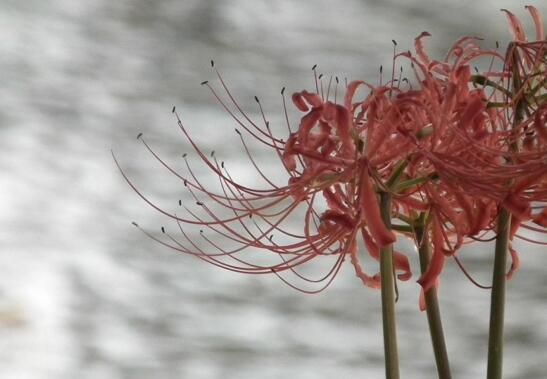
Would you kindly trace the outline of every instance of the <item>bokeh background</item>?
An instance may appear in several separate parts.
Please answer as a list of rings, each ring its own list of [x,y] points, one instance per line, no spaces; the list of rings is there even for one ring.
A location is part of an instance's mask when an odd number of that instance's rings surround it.
[[[214,149],[244,177],[251,175],[233,130],[234,125],[200,82],[207,79],[218,86],[208,61],[214,59],[240,103],[252,117],[258,117],[253,95],[258,95],[273,126],[283,125],[279,89],[286,85],[289,92],[312,87],[311,65],[317,64],[321,73],[377,81],[379,66],[390,67],[393,38],[402,50],[410,48],[415,36],[425,29],[434,35],[426,42],[433,56],[442,57],[452,41],[465,33],[485,37],[484,45],[492,47],[497,39],[504,46],[510,34],[500,7],[512,9],[531,25],[520,1],[503,0],[443,2],[418,0],[270,1],[216,0],[144,1],[0,0],[0,296],[0,377],[5,379],[78,378],[205,378],[382,378],[383,366],[379,293],[363,287],[346,266],[328,290],[314,297],[295,292],[274,277],[245,276],[226,272],[160,247],[130,225],[134,220],[155,234],[162,225],[171,226],[133,193],[115,167],[109,150],[113,149],[126,171],[149,196],[174,204],[184,194],[181,185],[164,172],[134,137],[141,131],[166,159],[180,163],[180,154],[189,150],[170,112],[174,104],[205,151]],[[505,378],[547,378],[547,253],[539,247],[520,245],[522,269],[508,287]],[[489,293],[472,286],[450,260],[442,285],[442,307],[454,378],[480,378],[485,374]],[[435,378],[435,368],[424,315],[417,310],[418,286],[413,280],[400,286],[401,296],[398,306],[401,370],[404,378]],[[490,247],[462,251],[462,258],[478,281],[489,283]],[[535,3],[547,16],[547,3]]]

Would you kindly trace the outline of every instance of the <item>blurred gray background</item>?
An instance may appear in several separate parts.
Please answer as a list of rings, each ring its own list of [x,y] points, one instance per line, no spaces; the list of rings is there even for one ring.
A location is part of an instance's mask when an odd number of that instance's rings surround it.
[[[206,151],[214,149],[244,177],[248,168],[233,130],[235,126],[200,81],[215,80],[208,61],[214,59],[240,103],[252,117],[258,117],[253,95],[258,95],[273,126],[283,128],[279,89],[286,85],[289,92],[312,87],[311,65],[318,64],[320,72],[377,82],[379,66],[390,67],[393,38],[402,50],[410,48],[414,38],[425,29],[434,35],[426,42],[432,55],[442,57],[452,41],[464,34],[480,35],[491,48],[498,39],[504,46],[510,34],[500,7],[512,9],[531,26],[522,2],[503,0],[445,2],[380,0],[306,1],[181,0],[145,1],[0,0],[0,149],[0,377],[5,379],[72,378],[242,378],[382,378],[383,362],[379,292],[364,288],[347,265],[327,291],[315,296],[299,294],[272,276],[247,276],[226,272],[159,246],[130,225],[132,220],[155,232],[169,223],[140,200],[122,179],[109,153],[112,148],[129,174],[148,195],[174,205],[183,192],[181,186],[163,171],[135,138],[141,131],[166,159],[176,160],[189,149],[169,111],[176,104],[184,121]],[[505,378],[547,378],[547,254],[539,247],[520,244],[522,268],[508,288]],[[489,293],[472,286],[450,260],[440,289],[446,336],[455,378],[479,378],[485,375]],[[398,312],[402,378],[436,378],[424,313],[417,311],[418,286],[414,280],[401,285]],[[465,250],[460,255],[480,282],[489,283],[490,246]],[[546,16],[547,3],[535,2]]]

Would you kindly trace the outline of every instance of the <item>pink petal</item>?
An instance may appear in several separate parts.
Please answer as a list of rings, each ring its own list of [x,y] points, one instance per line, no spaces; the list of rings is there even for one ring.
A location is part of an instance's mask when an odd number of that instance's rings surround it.
[[[519,198],[514,194],[510,194],[503,200],[502,205],[513,214],[513,216],[521,220],[528,220],[531,216],[531,208],[529,203]]]
[[[331,210],[327,210],[321,215],[320,220],[322,221],[331,222],[338,226],[339,226],[350,231],[354,228],[355,224],[354,220],[347,214],[337,211]]]
[[[327,188],[323,190],[323,195],[327,203],[327,205],[330,209],[338,211],[342,211],[346,209],[345,205],[343,204],[342,200],[339,195],[330,190],[330,188]]]
[[[505,9],[502,9],[503,12],[505,12],[509,22],[511,32],[515,41],[521,42],[525,42],[527,41],[523,26],[519,19],[512,13]]]
[[[310,109],[304,100],[304,99],[300,93],[294,93],[292,96],[292,100],[295,105],[299,110],[303,112],[306,112]]]
[[[322,106],[323,102],[323,101],[319,95],[315,93],[311,93],[305,90],[301,92],[301,95],[306,101],[309,104],[314,108]]]
[[[302,118],[299,126],[298,135],[298,140],[306,149],[308,144],[308,136],[312,128],[315,126],[321,115],[321,111],[318,109],[314,109]]]
[[[387,228],[381,216],[378,199],[373,187],[371,178],[369,177],[368,168],[369,167],[365,166],[362,169],[361,184],[361,210],[367,224],[368,229],[376,243],[381,247],[388,245],[395,242],[396,238],[395,234]]]
[[[433,252],[429,266],[427,270],[417,281],[422,287],[425,293],[435,285],[437,279],[441,273],[443,269],[445,260],[445,255],[443,251],[443,240],[441,228],[438,221],[436,217],[433,217]]]
[[[358,253],[357,243],[356,243],[355,238],[351,243],[350,250],[350,254],[351,262],[354,267],[356,276],[362,281],[364,285],[373,288],[379,289],[381,285],[380,277],[378,275],[370,276],[364,272],[364,270],[359,260]]]
[[[404,281],[408,280],[412,277],[412,273],[410,267],[409,261],[407,256],[399,252],[395,251],[393,256],[394,260],[394,266],[396,270],[400,270],[404,272],[402,273],[397,275],[398,279]]]
[[[506,277],[509,281],[511,279],[516,272],[520,267],[520,261],[519,256],[516,250],[511,247],[513,246],[509,246],[509,250],[512,261],[512,263],[509,271],[507,272]]]
[[[422,40],[425,37],[431,36],[430,32],[424,31],[419,36],[415,38],[415,49],[418,56],[424,65],[425,63],[426,67],[430,63],[430,59],[428,55],[425,51],[424,46]]]
[[[346,92],[344,100],[344,107],[349,110],[351,111],[352,105],[352,100],[354,95],[356,91],[360,85],[364,84],[364,81],[359,80],[355,81],[349,82]]]
[[[546,37],[544,29],[544,26],[541,14],[536,7],[532,6],[525,6],[525,7],[530,13],[534,22],[536,30],[536,39],[537,41],[541,41],[545,39]]]

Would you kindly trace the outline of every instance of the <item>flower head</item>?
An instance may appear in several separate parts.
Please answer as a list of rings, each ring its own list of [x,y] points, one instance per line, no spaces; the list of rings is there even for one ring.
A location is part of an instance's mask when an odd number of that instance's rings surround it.
[[[345,84],[343,100],[338,101],[338,78],[332,95],[330,81],[326,94],[316,75],[316,90],[295,92],[291,97],[292,103],[303,114],[294,131],[289,122],[284,88],[281,92],[288,129],[288,139],[275,136],[257,98],[262,121],[256,123],[241,108],[217,72],[226,100],[207,82],[203,81],[238,126],[236,130],[249,165],[265,186],[255,187],[241,184],[214,154],[207,155],[193,139],[174,109],[179,128],[202,162],[219,182],[216,191],[203,184],[196,171],[185,157],[187,173],[182,175],[158,155],[143,138],[142,143],[165,168],[180,179],[199,209],[184,206],[184,215],[162,209],[144,195],[122,170],[122,175],[144,200],[176,223],[179,235],[166,233],[165,239],[146,233],[161,244],[231,271],[255,274],[275,274],[291,286],[309,293],[319,292],[330,284],[348,255],[356,274],[367,287],[380,287],[379,274],[368,274],[361,263],[358,246],[362,243],[373,258],[379,259],[381,247],[395,243],[396,233],[415,239],[416,220],[424,221],[425,238],[433,247],[433,257],[428,269],[418,280],[425,292],[436,285],[446,257],[454,256],[463,244],[483,239],[486,233],[495,230],[497,214],[503,206],[513,214],[512,238],[520,227],[545,232],[547,189],[547,128],[546,43],[541,18],[536,8],[528,7],[536,27],[536,41],[528,42],[520,22],[512,13],[506,11],[515,39],[509,46],[506,54],[480,47],[477,38],[463,37],[452,46],[443,60],[431,59],[423,42],[430,34],[425,32],[415,39],[415,52],[394,53],[392,77],[387,83],[375,85],[359,80]],[[276,183],[258,163],[248,140],[271,151],[278,159],[287,176],[285,183]],[[319,257],[330,259],[331,265],[323,277],[309,278],[299,268]],[[381,216],[378,192],[388,193],[394,198],[388,213],[398,222],[391,227]],[[407,256],[395,251],[394,266],[400,280],[409,280],[411,272]],[[415,77],[415,83],[395,76],[395,67],[408,62]],[[488,69],[473,73],[473,64],[484,57],[492,61]],[[319,286],[312,290],[302,289],[294,284],[288,275]],[[201,227],[199,240],[187,232],[188,225]],[[514,269],[518,266],[518,254],[511,248]],[[300,232],[294,231],[293,223],[300,224]],[[248,254],[248,250],[264,254]]]
[[[424,112],[415,118],[414,125],[429,125],[431,131],[426,137],[416,138],[417,133],[408,133],[420,150],[409,163],[410,177],[428,178],[414,193],[415,198],[427,204],[431,214],[432,243],[435,248],[431,267],[419,280],[426,291],[434,285],[442,267],[442,254],[453,256],[464,243],[481,239],[485,233],[496,230],[497,214],[501,208],[506,208],[513,215],[511,240],[521,227],[541,232],[546,231],[525,222],[531,220],[540,226],[545,214],[547,166],[547,149],[544,138],[547,75],[545,56],[546,40],[527,42],[520,21],[507,11],[516,40],[510,44],[505,55],[483,49],[476,44],[476,38],[465,37],[456,42],[443,62],[432,60],[426,53],[422,39],[429,34],[422,34],[416,41],[416,57],[406,54],[418,69],[416,74],[421,88],[403,95],[412,98],[417,108]],[[476,59],[489,56],[492,62],[487,70],[473,74],[471,68]],[[536,25],[536,35],[540,38],[544,32],[539,14],[535,8],[528,7]],[[518,264],[517,252],[510,248],[513,266],[508,276],[512,275]]]

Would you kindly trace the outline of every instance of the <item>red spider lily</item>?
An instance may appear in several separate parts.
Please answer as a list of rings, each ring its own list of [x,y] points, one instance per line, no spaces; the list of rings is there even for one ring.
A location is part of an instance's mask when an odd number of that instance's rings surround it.
[[[442,62],[431,60],[425,51],[422,39],[429,34],[425,33],[416,39],[416,58],[407,53],[403,54],[413,61],[421,88],[401,95],[415,104],[419,112],[408,112],[412,119],[402,130],[420,149],[412,158],[405,174],[410,178],[428,178],[413,195],[419,202],[417,208],[406,200],[402,209],[409,216],[413,210],[423,209],[424,202],[433,211],[434,257],[429,270],[418,280],[426,290],[434,285],[442,268],[441,251],[452,256],[467,239],[481,239],[477,235],[493,229],[499,208],[504,207],[513,214],[511,239],[520,226],[540,232],[546,231],[523,222],[530,219],[540,226],[544,225],[547,182],[547,150],[544,137],[547,100],[544,95],[547,83],[545,41],[523,42],[522,26],[512,14],[507,12],[518,40],[510,45],[504,57],[493,51],[481,49],[470,36],[460,39]],[[472,76],[470,66],[475,59],[486,56],[502,61],[503,69],[497,73],[490,69],[482,74]],[[534,18],[538,36],[543,35],[543,29],[539,13],[532,7],[528,7]],[[518,265],[518,256],[511,247],[512,267],[509,277]],[[521,83],[517,89],[502,82],[507,78],[516,79]],[[431,130],[426,137],[416,137],[426,124]],[[516,110],[515,103],[521,104],[522,110]],[[532,208],[539,209],[540,213],[532,213]],[[443,235],[443,243],[439,242],[439,234]]]
[[[379,259],[379,248],[395,241],[395,234],[386,228],[380,216],[380,212],[375,188],[383,188],[386,180],[393,172],[395,166],[393,163],[405,158],[409,152],[405,147],[413,147],[406,139],[387,130],[397,124],[401,111],[393,105],[387,92],[395,90],[387,86],[376,88],[361,81],[356,81],[348,84],[343,106],[329,101],[324,101],[317,95],[304,91],[293,95],[293,101],[299,109],[308,113],[303,117],[298,131],[290,135],[283,157],[286,165],[294,174],[294,182],[302,183],[307,189],[314,181],[319,184],[328,209],[320,218],[323,224],[326,220],[332,228],[337,222],[329,223],[335,216],[339,223],[352,227],[348,234],[350,238],[347,245],[351,247],[351,261],[355,268],[355,272],[365,285],[377,288],[380,284],[378,274],[370,276],[364,272],[357,255],[357,245],[355,239],[359,230],[369,254],[375,259]],[[404,281],[411,277],[408,260],[402,253],[395,252],[395,268],[404,272],[398,277]],[[373,91],[364,101],[353,103],[353,96],[360,85],[365,85]],[[332,162],[335,158],[339,165],[333,171]],[[297,159],[301,167],[297,168]]]
[[[230,271],[252,274],[274,274],[291,287],[305,293],[319,293],[331,284],[348,256],[356,275],[366,287],[381,288],[387,377],[398,377],[397,345],[395,331],[395,270],[399,280],[407,280],[412,276],[407,255],[391,250],[397,233],[414,240],[418,248],[422,273],[417,282],[421,285],[420,308],[427,311],[439,377],[450,377],[436,292],[430,290],[437,287],[447,258],[453,257],[469,279],[479,286],[467,273],[457,256],[458,250],[467,242],[486,241],[489,233],[497,233],[492,291],[491,325],[489,341],[488,372],[501,372],[500,346],[503,340],[503,313],[505,278],[511,278],[520,266],[520,258],[510,242],[516,237],[535,243],[547,244],[519,234],[520,228],[547,234],[547,44],[542,19],[536,8],[527,6],[535,25],[536,39],[528,41],[521,22],[510,11],[506,12],[514,37],[505,54],[482,48],[477,38],[463,37],[452,46],[443,60],[431,59],[424,46],[425,32],[415,39],[415,55],[408,52],[394,54],[391,80],[377,86],[361,81],[346,83],[343,101],[337,102],[338,79],[331,99],[331,80],[325,93],[321,77],[316,78],[316,91],[303,91],[292,94],[292,103],[303,114],[295,131],[290,127],[284,90],[281,91],[289,135],[286,140],[275,136],[256,97],[262,118],[260,123],[253,121],[238,104],[217,71],[225,96],[221,96],[207,82],[203,82],[238,126],[236,130],[255,177],[265,183],[263,187],[242,184],[214,154],[208,155],[196,143],[173,108],[180,130],[203,164],[218,182],[216,190],[202,182],[197,169],[184,157],[187,171],[184,175],[157,154],[145,140],[139,137],[146,148],[168,172],[178,177],[200,210],[184,205],[183,215],[162,208],[143,194],[115,161],[127,182],[144,201],[176,223],[177,233],[169,233],[162,226],[163,238],[142,230],[160,244]],[[250,137],[256,145],[267,148],[278,158],[288,177],[278,185],[259,164],[246,140]],[[303,267],[319,258],[331,264],[323,276],[312,278],[304,274]],[[362,244],[373,259],[380,261],[381,273],[369,274],[362,265],[359,252]],[[395,78],[395,66],[401,62],[410,64],[418,85],[413,85],[407,79]],[[472,74],[471,65],[490,58],[489,68]],[[288,275],[318,287],[311,290],[295,285]],[[198,238],[189,231],[190,227],[201,228]],[[511,269],[505,270],[508,251],[512,261]],[[368,93],[363,99],[355,100],[363,89]],[[295,222],[301,227],[300,231],[292,231]],[[409,88],[401,88],[405,79]]]
[[[355,91],[365,82],[352,82],[347,87],[343,105],[329,100],[316,93],[304,91],[294,94],[291,99],[297,108],[306,113],[301,119],[298,129],[285,141],[272,135],[271,129],[263,114],[263,126],[253,122],[236,102],[220,75],[217,75],[227,95],[229,104],[206,82],[214,95],[242,130],[237,130],[246,154],[258,175],[268,184],[268,188],[252,188],[238,183],[223,163],[215,157],[206,155],[193,140],[174,109],[180,129],[201,160],[218,179],[221,191],[214,192],[204,186],[187,160],[188,175],[182,175],[156,153],[143,138],[139,138],[152,155],[171,173],[180,179],[202,211],[195,211],[184,205],[185,217],[163,209],[146,197],[120,168],[123,176],[140,197],[154,208],[176,222],[180,236],[164,232],[167,238],[159,238],[145,231],[148,236],[161,244],[231,271],[255,274],[275,274],[292,287],[307,293],[316,293],[327,287],[339,271],[348,254],[358,276],[367,286],[379,288],[379,274],[370,276],[365,273],[358,258],[357,237],[361,236],[371,255],[378,260],[380,247],[395,242],[395,234],[385,226],[381,218],[376,190],[380,186],[378,164],[385,173],[392,171],[390,150],[396,146],[396,140],[390,149],[378,145],[377,140],[383,138],[369,133],[367,141],[362,140],[364,114],[384,109],[383,96],[372,95],[366,103],[352,104]],[[272,150],[280,159],[289,176],[287,185],[277,185],[271,181],[252,156],[245,139],[249,134],[256,142]],[[307,278],[296,268],[319,257],[334,257],[334,262],[326,274],[318,279]],[[395,268],[401,272],[399,278],[406,281],[411,275],[407,256],[395,252]],[[290,272],[307,282],[324,284],[315,290],[301,289],[285,279],[284,272]],[[200,226],[202,240],[198,242],[187,232],[186,225]],[[258,263],[244,254],[249,249],[267,252],[258,257]],[[287,225],[296,219],[304,227],[300,233],[290,231]],[[368,86],[375,91],[385,94],[386,88],[378,89]],[[379,135],[382,131],[378,128],[368,127]],[[398,138],[399,142],[411,146],[404,138]],[[217,234],[214,238],[208,236],[207,230]],[[236,113],[229,109],[230,104],[236,108]]]
[[[484,239],[484,234],[494,229],[499,208],[508,208],[513,215],[513,236],[521,226],[535,231],[544,231],[547,187],[546,126],[547,119],[545,41],[526,42],[519,20],[507,11],[516,39],[505,55],[481,48],[473,37],[460,38],[442,61],[430,59],[422,42],[430,34],[424,33],[415,40],[416,56],[404,52],[393,59],[409,59],[419,83],[418,88],[401,89],[402,80],[393,78],[387,84],[376,86],[358,80],[347,84],[342,105],[329,99],[330,83],[326,96],[316,81],[316,92],[301,91],[292,95],[292,102],[304,115],[293,133],[286,117],[290,135],[286,141],[273,135],[263,112],[261,124],[256,123],[240,108],[219,74],[220,82],[227,95],[227,102],[205,81],[219,102],[239,126],[238,132],[247,158],[268,188],[254,188],[238,183],[221,161],[205,154],[194,141],[174,110],[180,129],[204,164],[219,181],[220,190],[215,192],[204,186],[187,161],[187,176],[178,173],[143,140],[145,146],[161,164],[180,179],[201,208],[201,213],[184,206],[186,217],[164,210],[145,197],[122,171],[127,181],[146,202],[176,222],[181,238],[167,233],[167,240],[147,234],[162,244],[231,271],[261,274],[273,273],[295,288],[283,275],[290,272],[307,282],[324,283],[319,289],[303,292],[319,292],[331,284],[348,253],[357,275],[367,287],[380,287],[379,274],[368,275],[359,260],[358,241],[360,237],[371,257],[378,259],[380,248],[395,241],[395,234],[382,222],[376,190],[393,194],[392,215],[412,225],[418,213],[427,212],[434,254],[429,270],[418,280],[425,290],[434,286],[441,272],[445,256],[452,255],[466,242]],[[287,185],[276,185],[258,165],[245,140],[248,136],[275,153],[288,175]],[[333,258],[334,262],[326,275],[318,279],[306,278],[297,268],[320,256]],[[395,251],[394,259],[401,281],[411,277],[407,256]],[[472,62],[485,57],[493,59],[490,68],[481,74],[471,75]],[[245,253],[248,249],[264,251],[263,257],[271,260],[266,264],[251,260]],[[205,229],[198,244],[186,230],[184,225],[195,225]],[[534,7],[528,7],[535,21],[537,38],[544,34],[540,15]],[[516,121],[515,102],[526,104],[525,118]],[[523,80],[518,90],[508,85],[506,79],[516,75]],[[296,219],[303,227],[302,233],[293,233],[287,225]],[[355,102],[355,95],[361,87],[371,92],[363,99]],[[513,268],[517,267],[518,255],[512,250]],[[207,231],[215,232],[216,238],[208,237]],[[503,68],[494,70],[496,61]],[[526,224],[529,219],[538,225]]]

